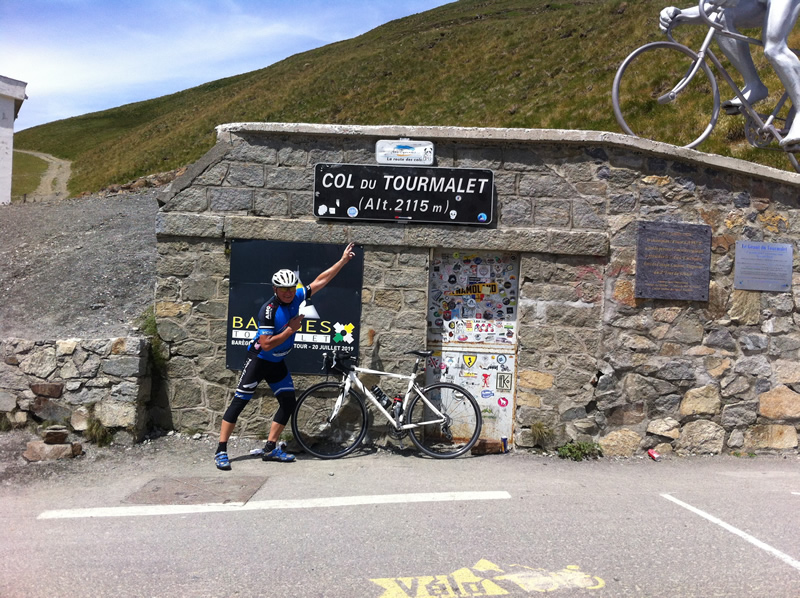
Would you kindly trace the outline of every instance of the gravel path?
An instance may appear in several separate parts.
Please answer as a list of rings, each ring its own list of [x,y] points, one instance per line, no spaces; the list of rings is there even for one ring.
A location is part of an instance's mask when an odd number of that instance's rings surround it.
[[[21,153],[32,155],[48,162],[48,167],[34,193],[26,197],[28,202],[35,202],[66,198],[69,194],[67,188],[67,184],[71,174],[71,162],[69,161],[60,159],[48,154],[26,150],[15,150]]]
[[[156,253],[155,218],[157,212],[156,189],[150,188],[138,192],[0,206],[0,338],[14,337],[35,340],[71,338],[106,338],[130,334],[138,317],[153,303]]]

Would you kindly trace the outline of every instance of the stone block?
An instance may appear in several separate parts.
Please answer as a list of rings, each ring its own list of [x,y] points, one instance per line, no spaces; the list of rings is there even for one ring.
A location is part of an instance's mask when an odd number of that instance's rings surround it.
[[[795,360],[778,359],[773,363],[774,372],[778,382],[782,384],[800,384],[800,363]]]
[[[769,419],[777,420],[800,419],[800,395],[784,385],[779,386],[759,395],[759,414]]]
[[[75,449],[72,444],[47,444],[43,441],[32,441],[27,443],[26,451],[22,455],[27,461],[32,462],[70,458],[75,457]]]
[[[542,401],[542,397],[539,395],[522,391],[518,389],[516,393],[516,406],[518,410],[521,407],[528,407],[537,408],[541,407]]]
[[[730,319],[742,325],[755,325],[759,324],[761,315],[761,293],[757,291],[752,291],[735,289],[732,294],[730,307],[728,313]]]
[[[757,421],[758,409],[758,402],[743,402],[724,406],[720,423],[727,429],[752,425]]]
[[[65,356],[74,354],[75,350],[78,346],[78,342],[72,338],[68,340],[62,340],[56,341],[55,348],[56,346],[56,356]]]
[[[13,394],[4,390],[0,390],[0,412],[10,412],[17,408],[17,403],[16,396]]]
[[[716,386],[708,385],[699,388],[695,388],[690,390],[685,394],[680,406],[680,413],[682,417],[686,417],[698,415],[714,415],[718,413],[721,407],[721,401],[719,391]]]
[[[69,433],[68,429],[64,426],[49,426],[44,432],[42,437],[45,444],[61,444],[65,443]]]
[[[234,162],[229,165],[228,171],[223,184],[224,186],[239,187],[263,187],[265,178],[264,175],[264,168],[263,164]],[[213,191],[211,194],[213,206]]]
[[[38,396],[41,396],[51,398],[57,398],[62,395],[64,387],[64,383],[35,383],[30,385],[31,390]]]
[[[645,419],[645,408],[644,403],[638,403],[634,404],[630,404],[613,407],[606,412],[607,423],[612,426],[629,425],[633,425],[639,423]]]
[[[160,318],[167,318],[184,316],[191,312],[192,305],[190,302],[168,301],[161,301],[156,303],[155,308],[155,315]]]
[[[146,360],[141,356],[124,356],[120,357],[115,357],[104,360],[102,367],[102,372],[107,375],[123,378],[132,377],[139,377],[145,374]]]
[[[214,212],[235,211],[248,211],[252,210],[254,194],[252,189],[240,188],[209,188],[208,191],[210,210]]]
[[[132,428],[136,426],[137,422],[137,407],[134,403],[105,400],[95,405],[94,412],[96,417],[104,427],[111,428],[123,427],[124,428]]]
[[[796,429],[792,426],[788,425],[755,425],[745,431],[744,438],[744,448],[749,450],[764,449],[784,450],[798,447],[798,438]]]
[[[682,428],[680,436],[677,442],[678,450],[685,453],[714,454],[718,454],[722,452],[724,442],[725,432],[722,427],[708,420],[699,420],[685,424]]]
[[[222,238],[225,220],[222,215],[176,213],[160,212],[156,215],[156,236],[202,237],[213,238]]]
[[[550,231],[548,232],[549,246],[550,253],[565,255],[581,255],[604,256],[608,255],[609,249],[609,238],[607,233],[603,232]]]
[[[17,426],[22,426],[28,423],[28,413],[24,411],[18,411],[13,413],[7,413],[5,414],[8,421]]]
[[[71,415],[71,410],[64,406],[45,397],[37,397],[31,404],[31,410],[39,419],[57,422],[67,421]]]
[[[208,209],[208,201],[205,187],[191,187],[182,191],[169,200],[169,203],[163,208],[165,212],[175,211],[176,212],[202,212]]]
[[[254,214],[258,216],[272,217],[285,216],[289,215],[289,200],[286,193],[262,190],[255,193],[254,206]]]
[[[668,417],[659,419],[653,420],[648,424],[647,433],[670,438],[675,439],[679,438],[680,434],[680,426],[678,421]]]
[[[599,439],[597,443],[601,446],[604,457],[628,457],[633,456],[638,450],[643,438],[636,432],[629,429],[623,429],[610,432],[609,434]]]
[[[53,347],[47,347],[42,350],[34,351],[20,360],[19,367],[22,372],[40,379],[46,379],[55,371],[57,364],[55,350]]]
[[[555,378],[553,375],[541,372],[530,370],[522,370],[518,372],[517,379],[517,386],[519,387],[537,390],[545,390],[553,387]]]
[[[80,407],[74,411],[70,419],[70,424],[73,430],[81,432],[87,430],[90,416],[88,409],[84,407]]]

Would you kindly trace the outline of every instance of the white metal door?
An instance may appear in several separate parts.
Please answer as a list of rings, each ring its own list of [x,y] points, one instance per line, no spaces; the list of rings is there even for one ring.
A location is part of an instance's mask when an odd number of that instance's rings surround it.
[[[432,255],[428,312],[428,346],[436,352],[428,364],[426,382],[449,381],[466,387],[480,403],[484,424],[481,436],[488,439],[513,438],[519,272],[519,257],[513,253],[439,250]]]

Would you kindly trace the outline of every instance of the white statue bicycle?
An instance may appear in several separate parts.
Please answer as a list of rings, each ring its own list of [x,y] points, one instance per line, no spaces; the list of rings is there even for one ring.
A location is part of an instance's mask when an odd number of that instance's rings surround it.
[[[769,114],[756,111],[710,48],[711,43],[718,34],[754,45],[763,45],[762,41],[728,30],[721,22],[724,9],[719,7],[707,8],[708,0],[699,0],[699,15],[708,26],[708,30],[697,52],[676,41],[671,31],[674,26],[690,20],[679,13],[665,33],[669,40],[646,44],[633,51],[623,62],[616,73],[612,90],[612,102],[617,121],[624,131],[631,135],[690,148],[694,148],[708,138],[718,121],[721,105],[717,81],[709,65],[713,65],[722,78],[731,88],[739,102],[725,102],[722,107],[730,114],[742,114],[745,119],[744,135],[751,146],[785,152],[793,167],[800,173],[800,164],[796,155],[800,150],[799,146],[779,147],[795,111],[793,105],[784,118],[780,116],[790,97],[785,91]]]

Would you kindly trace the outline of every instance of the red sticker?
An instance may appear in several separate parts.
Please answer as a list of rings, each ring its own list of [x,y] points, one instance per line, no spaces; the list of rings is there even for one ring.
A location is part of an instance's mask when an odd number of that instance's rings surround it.
[[[507,406],[509,402],[507,398],[503,397],[500,397],[498,400],[498,405],[502,407],[506,407]]]

